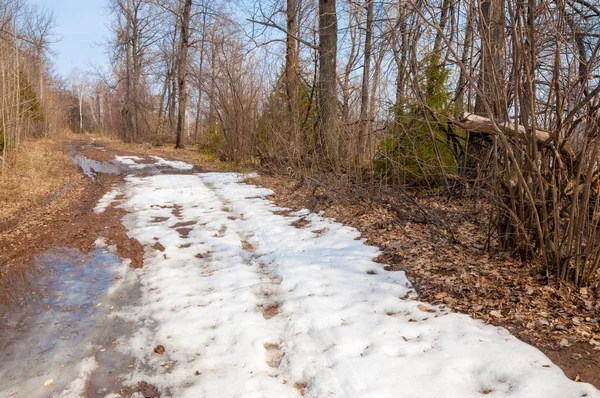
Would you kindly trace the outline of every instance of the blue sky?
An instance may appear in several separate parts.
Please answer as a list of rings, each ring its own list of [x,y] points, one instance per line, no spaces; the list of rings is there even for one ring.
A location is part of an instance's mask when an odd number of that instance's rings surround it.
[[[89,68],[89,64],[100,65],[106,65],[106,57],[103,47],[98,46],[108,35],[108,31],[105,25],[109,19],[107,15],[106,0],[33,0],[38,3],[53,11],[57,22],[56,34],[62,40],[52,45],[53,50],[58,53],[55,63],[56,70],[64,76],[68,75],[74,67],[84,70]]]

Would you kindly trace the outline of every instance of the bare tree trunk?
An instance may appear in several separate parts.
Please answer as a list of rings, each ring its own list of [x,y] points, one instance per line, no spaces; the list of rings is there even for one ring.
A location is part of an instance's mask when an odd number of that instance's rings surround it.
[[[189,29],[191,13],[192,0],[185,0],[183,12],[181,20],[180,43],[178,65],[178,91],[179,96],[177,128],[176,133],[176,149],[184,148],[185,144],[184,141],[185,127],[186,119],[185,121],[187,102],[187,95],[186,76],[187,58],[189,47]]]
[[[168,70],[163,83],[163,87],[160,94],[158,107],[158,111],[155,130],[156,136],[162,128],[163,124],[163,115],[165,108],[168,108],[168,105],[164,103],[167,98],[168,88],[169,90],[170,78]]]
[[[202,143],[202,135],[203,137],[201,122],[201,103],[203,94],[204,76],[204,67],[205,45],[206,41],[203,37],[199,51],[199,61],[197,82],[198,90],[196,108],[196,116],[194,134],[195,134],[195,138],[198,143]],[[203,20],[202,25],[203,33],[205,32],[207,23],[207,14],[205,10],[203,10]]]
[[[374,5],[374,0],[366,0],[366,12],[367,10],[366,21],[365,41],[364,50],[364,65],[362,81],[361,104],[358,139],[357,164],[359,164],[363,159],[365,147],[365,138],[369,133],[368,129],[369,109],[369,82],[371,65],[372,40]]]
[[[350,12],[348,16],[349,25],[347,35],[350,42],[348,47],[345,51],[347,60],[344,68],[342,74],[337,77],[338,83],[341,89],[341,118],[344,123],[350,123],[350,111],[353,88],[352,86],[354,74],[353,73],[358,66],[361,49],[361,43],[362,39],[359,27],[361,21],[359,11],[355,10]]]
[[[436,34],[435,40],[434,41],[434,45],[433,52],[436,56],[441,57],[441,48],[443,36],[446,34],[445,29],[446,25],[448,21],[448,13],[450,6],[450,0],[443,0],[443,2],[441,10],[441,14],[439,24],[439,29]]]
[[[168,85],[170,85],[168,95],[168,114],[170,134],[174,131],[176,127],[175,122],[175,115],[177,95],[178,92],[177,87],[177,79],[175,75],[175,65],[173,65],[171,73],[168,74],[170,80]]]
[[[484,96],[478,95],[475,106],[475,113],[480,114],[486,113],[486,109],[485,102],[489,105],[493,117],[502,117],[505,112],[504,100],[505,38],[505,29],[506,25],[505,14],[505,0],[481,0],[481,7],[480,30],[482,46],[481,74],[479,82],[479,87]]]
[[[79,112],[79,132],[82,133],[83,133],[83,93],[81,90],[78,94]]]
[[[217,60],[216,58],[217,52],[216,48],[217,42],[216,26],[214,24],[211,30],[211,58],[210,62],[211,74],[210,78],[209,99],[209,103],[208,122],[209,128],[212,131],[216,121],[215,112],[215,105],[216,81],[217,77],[216,70],[216,64]]]
[[[133,17],[131,45],[132,59],[132,69],[133,79],[132,83],[133,103],[133,114],[131,115],[132,121],[132,141],[136,142],[139,137],[140,111],[141,113],[140,104],[140,94],[139,85],[142,67],[141,64],[142,63],[139,46],[140,35],[138,15],[139,3],[134,6],[134,12]]]
[[[126,25],[124,41],[126,57],[125,62],[125,94],[124,113],[125,129],[124,133],[126,141],[132,141],[133,132],[132,117],[133,110],[132,107],[132,70],[131,63],[132,65],[131,54],[131,26],[132,24],[130,0],[127,0],[125,7],[126,17]]]
[[[331,160],[337,161],[339,158],[339,152],[338,145],[340,144],[337,139],[338,131],[338,105],[336,72],[337,50],[337,38],[338,30],[337,25],[336,4],[336,0],[319,0],[319,62],[320,66],[319,73],[320,105],[320,111],[321,123],[317,138],[317,153]]]
[[[392,32],[391,40],[394,59],[397,68],[396,85],[396,95],[394,107],[395,112],[395,121],[397,125],[400,123],[400,118],[403,113],[403,103],[405,95],[406,70],[407,62],[407,54],[409,46],[408,27],[408,23],[406,15],[406,9],[403,7],[402,2],[398,2],[398,20],[396,24],[396,28],[399,32],[398,35]],[[400,36],[400,43],[398,43],[398,36]]]
[[[198,75],[198,92],[197,97],[198,95],[196,106],[196,116],[194,133],[197,141],[199,142],[201,139],[201,108],[203,79],[204,52],[204,40],[202,43],[200,50],[199,70]]]
[[[459,106],[458,112],[468,110],[468,102],[465,107],[464,100],[465,96],[464,92],[467,80],[466,72],[471,70],[471,62],[468,61],[471,59],[471,51],[473,43],[474,17],[472,0],[467,0],[467,14],[465,24],[465,37],[463,46],[463,50],[461,58],[461,64],[468,70],[466,71],[460,67],[460,73],[456,89],[456,95]]]
[[[286,67],[285,71],[286,79],[286,88],[288,100],[289,122],[289,126],[291,138],[294,144],[298,144],[299,107],[298,100],[298,86],[299,82],[298,75],[299,71],[298,62],[298,56],[296,39],[297,23],[297,15],[296,0],[287,0],[287,26],[286,49]]]

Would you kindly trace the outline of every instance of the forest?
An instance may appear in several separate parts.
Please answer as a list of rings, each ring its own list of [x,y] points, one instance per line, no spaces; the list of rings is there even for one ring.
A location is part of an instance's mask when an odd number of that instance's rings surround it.
[[[585,287],[596,281],[600,267],[600,128],[600,6],[588,0],[288,0],[223,2],[210,0],[107,0],[110,34],[102,48],[109,60],[107,68],[91,66],[63,78],[53,71],[51,43],[55,40],[53,14],[29,1],[5,0],[0,2],[1,160],[25,138],[49,137],[64,127],[78,133],[102,133],[131,142],[148,142],[158,146],[191,147],[234,164],[253,164],[264,170],[341,191],[354,201],[375,201],[394,196],[396,203],[411,202],[423,192],[451,200],[481,201],[489,215],[489,245],[535,264],[554,283]]]

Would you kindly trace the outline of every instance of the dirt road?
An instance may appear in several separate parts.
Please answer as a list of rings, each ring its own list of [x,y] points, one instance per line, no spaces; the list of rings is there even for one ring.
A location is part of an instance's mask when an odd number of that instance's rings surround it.
[[[245,176],[232,173],[201,173],[190,164],[153,157],[120,156],[110,163],[121,176],[95,205],[93,216],[120,226],[96,223],[95,249],[86,255],[75,249],[53,247],[34,259],[41,272],[28,287],[28,302],[5,314],[0,343],[0,396],[32,397],[125,396],[148,397],[466,397],[486,395],[520,397],[600,397],[600,392],[589,384],[572,382],[543,353],[513,337],[507,331],[450,311],[447,307],[421,303],[403,272],[388,272],[374,260],[379,250],[364,244],[358,231],[306,211],[294,212],[279,208],[268,199],[271,191],[244,183]],[[104,167],[78,158],[91,178]],[[143,258],[131,261],[141,251]]]

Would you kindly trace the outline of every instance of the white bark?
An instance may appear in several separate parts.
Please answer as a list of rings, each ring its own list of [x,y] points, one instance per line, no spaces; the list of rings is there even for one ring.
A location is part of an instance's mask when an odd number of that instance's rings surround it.
[[[497,132],[496,127],[503,133],[510,136],[517,136],[523,138],[530,136],[531,134],[523,125],[516,125],[512,123],[504,121],[494,121],[488,118],[465,112],[461,114],[458,123],[459,127],[472,132],[495,134],[499,133]],[[537,143],[544,145],[550,145],[552,142],[553,136],[550,132],[535,129],[534,133]]]

